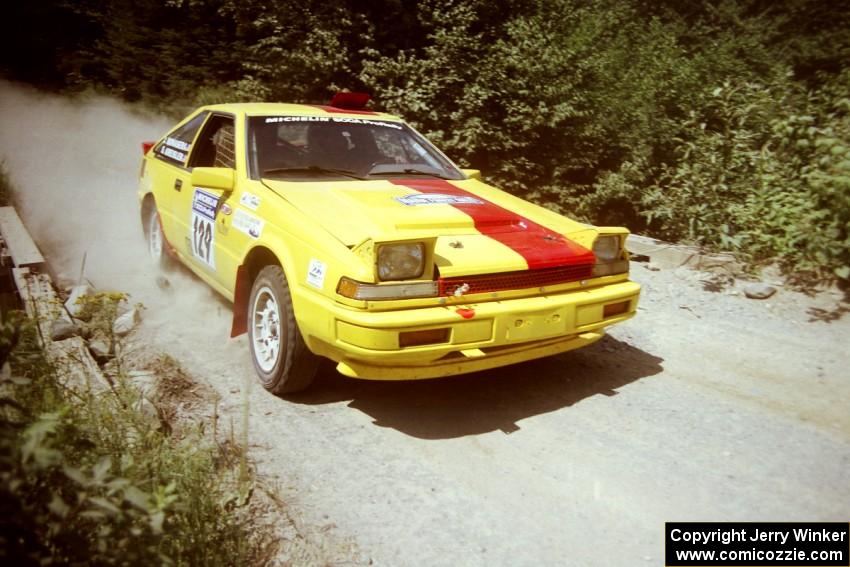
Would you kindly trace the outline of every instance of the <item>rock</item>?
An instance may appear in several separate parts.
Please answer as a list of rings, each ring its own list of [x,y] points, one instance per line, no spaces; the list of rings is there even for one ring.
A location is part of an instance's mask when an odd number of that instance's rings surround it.
[[[638,262],[645,263],[650,262],[650,257],[647,255],[643,254],[639,254],[633,253],[635,254],[630,254],[630,258],[629,259],[634,262]]]
[[[93,330],[91,324],[86,322],[76,322],[77,326],[79,330],[81,337],[87,340],[93,336]]]
[[[777,291],[775,287],[762,283],[753,283],[745,286],[743,290],[746,297],[753,299],[766,299],[772,296]]]
[[[79,318],[83,307],[78,301],[81,298],[91,296],[93,291],[92,287],[86,284],[75,286],[71,289],[69,297],[65,303],[65,307],[71,316],[75,318]]]
[[[134,386],[138,388],[142,396],[150,401],[156,401],[157,395],[158,378],[154,372],[150,371],[131,370],[127,374],[128,379],[132,382]]]
[[[651,263],[647,264],[647,269],[651,271],[660,271],[661,269],[660,265],[654,262],[649,262]]]
[[[684,266],[697,270],[734,275],[741,273],[742,267],[733,254],[725,253],[705,253],[700,247],[675,244],[633,234],[628,236],[627,247],[633,260],[640,256],[649,257],[650,262],[662,269],[672,269]]]
[[[63,368],[62,372],[57,377],[62,385],[80,392],[86,392],[91,391],[95,393],[102,392],[110,388],[110,381],[100,370],[97,362],[91,354],[85,341],[80,337],[72,337],[61,341],[51,343],[49,349],[52,358],[60,362]]]
[[[137,308],[133,308],[117,318],[113,324],[113,333],[120,337],[129,334],[138,324],[141,320],[141,316],[139,311]]]
[[[53,323],[51,327],[51,341],[60,341],[80,334],[81,332],[80,328],[73,322],[63,317],[58,317]]]
[[[170,289],[171,285],[169,280],[165,277],[161,275],[156,277],[156,283],[157,285],[160,289],[165,290]]]
[[[743,266],[739,263],[734,255],[726,253],[719,253],[717,254],[702,254],[696,263],[693,267],[700,270],[717,274],[722,274],[730,276],[735,276],[741,274],[743,270]]]
[[[88,342],[88,347],[94,358],[99,362],[105,361],[111,358],[111,350],[109,345],[109,341],[105,338],[97,336]]]
[[[120,301],[116,306],[116,319],[130,312],[133,308],[128,305],[126,301]]]

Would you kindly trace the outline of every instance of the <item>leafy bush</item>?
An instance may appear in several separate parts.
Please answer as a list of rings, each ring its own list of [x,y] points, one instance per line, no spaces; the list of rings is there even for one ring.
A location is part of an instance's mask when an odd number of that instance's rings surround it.
[[[630,0],[437,0],[360,2],[192,0],[119,0],[106,6],[94,0],[39,2],[12,5],[10,19],[38,21],[41,34],[29,34],[25,25],[0,38],[0,72],[50,87],[81,89],[92,85],[177,115],[201,103],[249,100],[323,102],[338,88],[365,89],[375,94],[376,106],[404,116],[463,165],[482,169],[488,179],[510,191],[560,211],[602,224],[625,223],[635,231],[732,250],[755,263],[776,259],[798,276],[826,279],[848,276],[846,178],[847,116],[850,7],[811,0],[690,2]]]
[[[732,85],[728,83],[714,90],[714,100],[684,122],[674,163],[658,168],[658,180],[633,200],[651,232],[663,237],[734,251],[753,262],[777,259],[797,280],[850,278],[850,245],[848,225],[850,218],[850,127],[850,99],[843,88],[807,96],[785,85],[766,87],[752,84]],[[629,195],[633,186],[618,187],[609,178],[595,197]]]

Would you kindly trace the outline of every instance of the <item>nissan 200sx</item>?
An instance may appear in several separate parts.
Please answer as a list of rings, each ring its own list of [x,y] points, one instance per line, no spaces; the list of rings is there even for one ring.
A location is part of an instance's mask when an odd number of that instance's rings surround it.
[[[594,227],[574,221],[485,184],[477,170],[462,170],[399,117],[363,109],[367,99],[355,93],[341,93],[328,106],[262,103],[213,105],[198,109],[156,143],[145,143],[138,194],[144,230],[153,259],[163,266],[176,259],[233,303],[232,336],[247,332],[254,365],[262,384],[277,395],[302,390],[313,381],[321,357],[332,359],[345,376],[373,379],[419,379],[467,373],[560,353],[590,344],[604,336],[604,328],[634,316],[640,288],[628,278],[627,229],[615,227]]]

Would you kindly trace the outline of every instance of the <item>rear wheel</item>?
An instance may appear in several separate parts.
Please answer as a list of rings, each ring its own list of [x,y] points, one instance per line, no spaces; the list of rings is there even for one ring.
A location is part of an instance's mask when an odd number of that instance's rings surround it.
[[[152,202],[147,208],[147,215],[144,222],[144,227],[148,250],[149,255],[154,265],[162,269],[167,269],[173,266],[172,261],[166,250],[167,245],[162,231],[158,211]]]
[[[254,281],[249,301],[248,318],[248,332],[253,364],[263,386],[270,392],[279,395],[301,391],[311,384],[317,372],[320,358],[309,351],[296,324],[290,294],[284,273],[279,266],[271,265],[262,269]]]

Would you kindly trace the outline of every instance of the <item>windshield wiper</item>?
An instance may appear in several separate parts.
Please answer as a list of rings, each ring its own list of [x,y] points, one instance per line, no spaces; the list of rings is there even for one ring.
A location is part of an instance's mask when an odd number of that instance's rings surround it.
[[[385,170],[375,172],[371,172],[368,174],[373,176],[378,175],[387,175],[410,174],[415,174],[426,175],[443,179],[448,180],[453,178],[441,175],[432,171],[426,171],[422,169],[414,168],[402,168],[404,169],[392,170],[387,171]]]
[[[263,171],[263,175],[287,173],[327,174],[336,174],[360,180],[364,180],[366,178],[353,171],[345,169],[329,168],[312,165],[313,166],[299,167],[284,167],[267,169]]]

